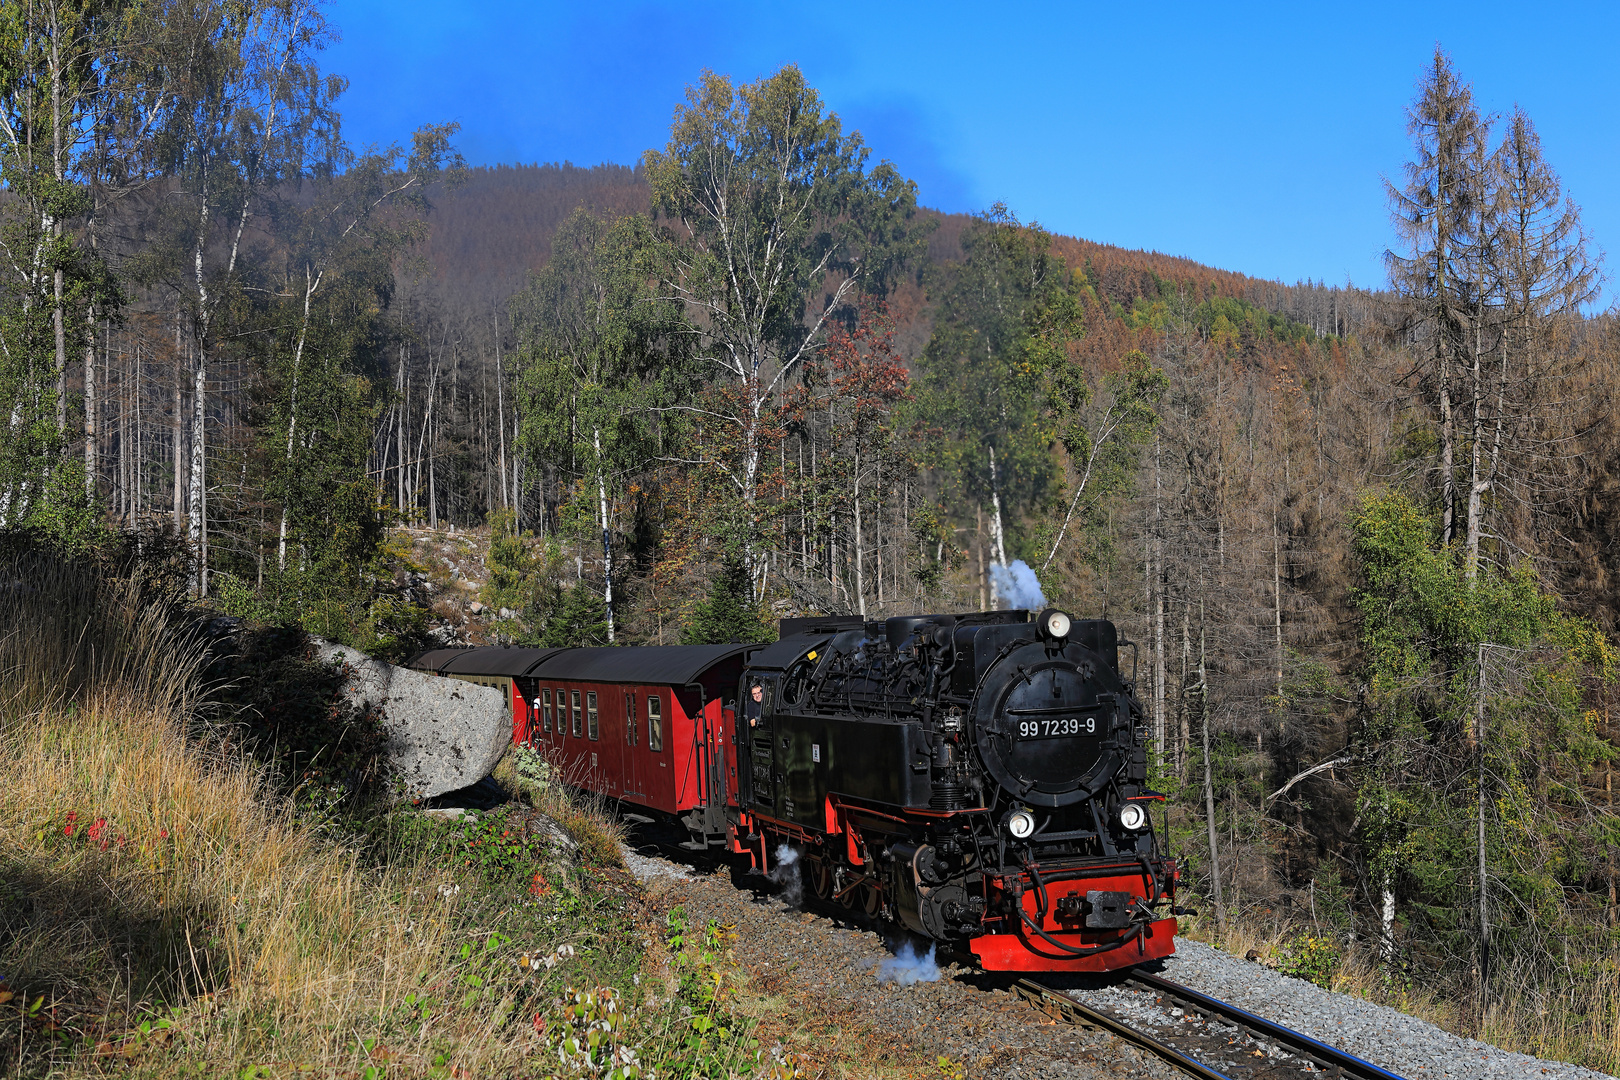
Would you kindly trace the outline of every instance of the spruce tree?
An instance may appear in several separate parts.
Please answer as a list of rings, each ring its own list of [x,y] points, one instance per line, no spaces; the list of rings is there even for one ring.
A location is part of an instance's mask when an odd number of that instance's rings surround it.
[[[709,595],[695,610],[684,628],[682,640],[684,644],[718,644],[736,641],[745,642],[765,641],[773,637],[753,600],[748,572],[741,557],[732,554],[725,559],[711,585]]]

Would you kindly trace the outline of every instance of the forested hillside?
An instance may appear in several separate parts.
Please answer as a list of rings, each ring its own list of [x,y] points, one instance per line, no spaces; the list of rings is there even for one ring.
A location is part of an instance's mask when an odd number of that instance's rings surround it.
[[[1411,161],[1390,196],[1389,279],[1378,291],[1279,282],[1051,234],[1002,205],[957,217],[919,207],[915,186],[841,123],[794,67],[747,86],[704,74],[676,114],[667,142],[633,165],[463,167],[452,126],[425,127],[395,147],[362,155],[343,143],[339,84],[318,74],[325,29],[315,9],[253,2],[238,9],[155,3],[118,20],[59,23],[29,7],[5,79],[4,291],[0,298],[0,526],[70,549],[123,546],[182,562],[194,601],[263,622],[300,626],[389,656],[472,636],[556,645],[766,639],[777,617],[817,612],[893,613],[1051,603],[1119,623],[1155,733],[1155,769],[1212,934],[1258,924],[1328,935],[1332,965],[1367,964],[1367,992],[1443,1002],[1454,1025],[1614,1067],[1620,1054],[1620,936],[1612,775],[1619,354],[1614,317],[1596,310],[1597,255],[1524,113],[1493,123],[1440,52],[1410,109]],[[453,530],[477,538],[458,563],[436,548]]]

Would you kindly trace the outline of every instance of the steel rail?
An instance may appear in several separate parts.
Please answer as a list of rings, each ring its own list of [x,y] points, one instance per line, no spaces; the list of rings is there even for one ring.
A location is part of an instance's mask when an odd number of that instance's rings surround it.
[[[1325,1076],[1356,1080],[1404,1080],[1398,1076],[1358,1057],[1195,990],[1151,974],[1131,970],[1125,980],[1209,1018],[1217,1018],[1233,1024],[1248,1035],[1275,1043],[1319,1069]],[[1232,1080],[1226,1074],[1151,1036],[1094,1009],[1070,995],[1028,979],[1019,979],[1015,984],[1016,992],[1038,1004],[1055,1006],[1075,1022],[1106,1030],[1160,1057],[1174,1067],[1201,1080]]]
[[[1069,995],[1041,985],[1028,979],[1019,979],[1014,985],[1019,994],[1038,1003],[1054,1005],[1066,1014],[1071,1014],[1078,1022],[1107,1031],[1160,1057],[1176,1068],[1202,1080],[1231,1080],[1226,1075],[1213,1069],[1160,1041],[1093,1009]]]
[[[1311,1061],[1330,1074],[1364,1080],[1405,1080],[1399,1076],[1354,1055],[1196,990],[1154,974],[1133,970],[1127,974],[1127,981],[1172,999],[1186,1007],[1208,1016],[1217,1016],[1234,1023],[1242,1030],[1280,1044],[1298,1056]]]

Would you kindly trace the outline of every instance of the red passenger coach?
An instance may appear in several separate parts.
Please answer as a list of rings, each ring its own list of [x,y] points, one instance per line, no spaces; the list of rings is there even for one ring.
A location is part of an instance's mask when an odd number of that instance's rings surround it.
[[[431,650],[412,660],[411,667],[503,689],[512,711],[514,742],[530,745],[561,770],[568,783],[630,804],[681,818],[690,830],[724,843],[726,795],[738,789],[733,744],[734,703],[748,645],[700,646],[539,649],[535,648],[485,647]]]

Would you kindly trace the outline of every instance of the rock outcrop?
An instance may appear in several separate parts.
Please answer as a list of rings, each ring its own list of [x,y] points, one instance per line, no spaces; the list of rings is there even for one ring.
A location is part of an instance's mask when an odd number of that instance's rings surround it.
[[[396,774],[403,780],[407,797],[427,797],[467,787],[488,776],[512,740],[512,723],[504,695],[497,688],[426,674],[373,659],[350,648],[311,637],[319,660],[344,662],[350,672],[342,692],[358,708],[378,714],[389,735],[389,759]]]

